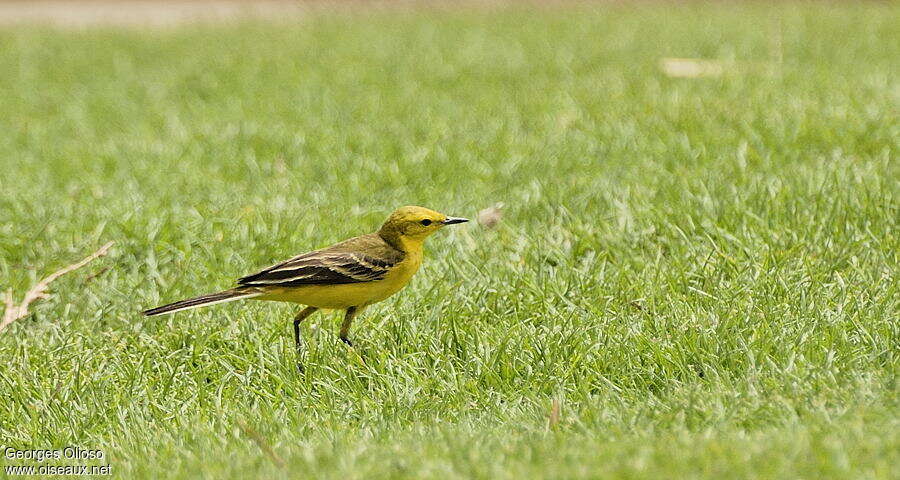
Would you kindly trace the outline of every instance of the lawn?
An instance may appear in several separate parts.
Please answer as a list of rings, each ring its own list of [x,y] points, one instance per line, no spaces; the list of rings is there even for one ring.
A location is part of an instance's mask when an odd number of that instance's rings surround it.
[[[267,477],[358,479],[399,478],[895,478],[900,467],[900,406],[898,402],[900,148],[900,6],[885,3],[713,4],[643,3],[537,7],[375,8],[355,12],[314,10],[296,18],[164,27],[0,28],[0,286],[21,296],[34,281],[114,240],[110,254],[52,284],[53,297],[34,304],[33,313],[0,333],[0,445],[44,449],[72,446],[102,450],[115,476],[124,478]],[[304,374],[297,371],[290,324],[296,306],[240,301],[154,319],[139,316],[141,309],[230,286],[235,278],[297,253],[376,229],[394,207],[415,203],[467,218],[500,201],[506,206],[495,229],[470,223],[430,238],[425,265],[408,289],[363,313],[351,334],[355,348],[337,341],[338,314],[317,315],[303,329],[309,346]],[[670,78],[659,66],[667,56],[715,61],[709,76]],[[4,460],[3,465],[72,464],[61,461]]]

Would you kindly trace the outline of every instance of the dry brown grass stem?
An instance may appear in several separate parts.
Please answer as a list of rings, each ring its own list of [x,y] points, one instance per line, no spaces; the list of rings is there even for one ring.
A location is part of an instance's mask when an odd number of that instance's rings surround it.
[[[13,322],[28,315],[28,309],[29,305],[36,301],[47,297],[47,291],[49,284],[64,275],[80,268],[84,266],[97,258],[105,255],[114,242],[109,242],[95,252],[80,261],[58,270],[44,278],[31,287],[25,294],[21,302],[17,305],[15,303],[12,290],[8,289],[4,297],[5,308],[2,320],[0,323],[0,333]]]

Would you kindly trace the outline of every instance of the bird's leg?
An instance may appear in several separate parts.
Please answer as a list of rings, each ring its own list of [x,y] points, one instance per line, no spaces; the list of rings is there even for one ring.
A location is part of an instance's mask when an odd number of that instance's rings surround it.
[[[296,353],[300,354],[302,350],[302,341],[300,335],[300,323],[308,317],[313,313],[319,309],[315,307],[309,306],[300,312],[294,317],[293,324]]]
[[[359,307],[349,307],[346,311],[343,323],[342,323],[339,336],[340,340],[349,346],[353,346],[352,342],[348,338],[348,333],[354,318],[359,311]]]

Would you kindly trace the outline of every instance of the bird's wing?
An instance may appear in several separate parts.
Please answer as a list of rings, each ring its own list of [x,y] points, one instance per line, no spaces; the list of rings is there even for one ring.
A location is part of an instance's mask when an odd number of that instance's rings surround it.
[[[291,259],[265,269],[255,274],[239,278],[238,283],[243,286],[273,287],[293,287],[307,285],[330,285],[368,282],[382,280],[393,266],[400,262],[403,257],[393,256],[374,256],[359,252],[330,248],[299,255]]]

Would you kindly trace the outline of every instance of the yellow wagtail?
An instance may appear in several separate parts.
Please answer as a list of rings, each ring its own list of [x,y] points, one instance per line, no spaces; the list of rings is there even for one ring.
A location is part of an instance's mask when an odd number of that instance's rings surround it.
[[[144,311],[143,315],[152,316],[241,299],[251,299],[289,302],[307,305],[293,320],[295,344],[299,352],[301,344],[299,324],[318,309],[346,309],[339,336],[342,341],[353,346],[347,336],[354,317],[365,307],[388,298],[406,285],[422,263],[424,240],[443,226],[469,221],[464,218],[450,217],[424,207],[406,206],[395,210],[377,232],[349,239],[325,248],[301,254],[251,275],[240,278],[235,288],[180,301]]]

